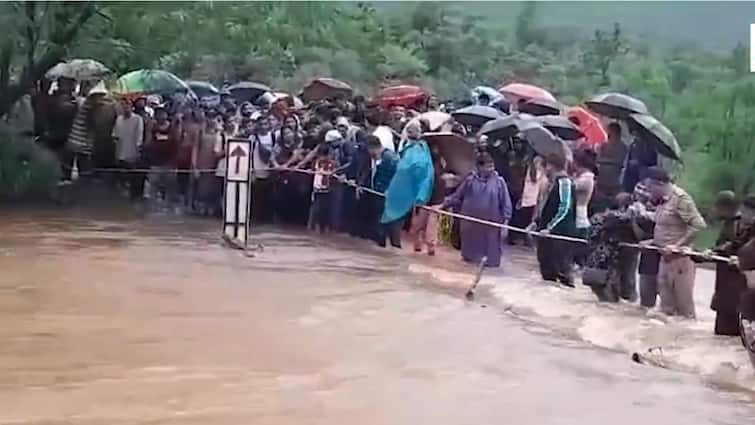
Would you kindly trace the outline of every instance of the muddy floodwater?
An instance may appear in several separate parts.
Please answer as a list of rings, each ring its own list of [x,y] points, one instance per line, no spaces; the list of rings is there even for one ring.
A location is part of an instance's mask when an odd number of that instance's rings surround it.
[[[213,221],[102,210],[84,211],[55,209],[44,212],[21,210],[0,212],[0,424],[68,425],[173,424],[221,425],[264,424],[402,424],[463,425],[505,423],[533,425],[606,425],[661,423],[665,425],[755,424],[755,408],[745,383],[754,375],[745,368],[746,356],[734,343],[711,338],[706,315],[696,324],[669,323],[637,313],[632,306],[600,306],[581,288],[571,291],[550,287],[536,280],[524,254],[515,254],[502,271],[486,273],[475,302],[465,302],[463,294],[473,274],[449,252],[431,260],[423,256],[376,249],[366,242],[337,237],[319,238],[298,229],[256,228],[253,239],[265,248],[252,259],[219,244],[219,225]],[[631,363],[630,350],[668,343],[668,368]],[[692,342],[703,348],[691,349],[678,341]]]

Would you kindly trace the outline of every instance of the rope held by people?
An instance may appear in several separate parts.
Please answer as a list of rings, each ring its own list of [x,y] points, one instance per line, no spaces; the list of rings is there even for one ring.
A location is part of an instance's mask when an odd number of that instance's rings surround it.
[[[501,229],[523,233],[540,238],[548,238],[577,243],[586,244],[587,240],[579,238],[540,232],[524,228],[520,228],[506,224],[486,220],[423,205],[416,206],[434,213]],[[106,173],[187,173],[196,174],[215,173],[216,169],[149,169],[127,168],[96,168],[91,172]],[[685,256],[698,256],[717,262],[731,264],[735,262],[732,258],[695,251],[691,249],[677,249],[670,252]],[[337,180],[362,192],[370,193],[381,197],[385,197],[384,193],[358,184],[351,180],[346,179],[341,175],[335,175]],[[303,169],[294,167],[270,167],[262,169],[257,169],[252,171],[275,172],[294,172],[311,175],[316,173],[312,170]],[[664,248],[647,244],[620,243],[622,247],[661,252],[670,250]]]

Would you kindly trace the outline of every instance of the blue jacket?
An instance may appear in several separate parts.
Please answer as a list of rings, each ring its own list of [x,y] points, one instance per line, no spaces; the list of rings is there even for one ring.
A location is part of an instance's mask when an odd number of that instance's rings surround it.
[[[384,211],[381,219],[381,223],[389,223],[402,218],[415,206],[426,204],[432,193],[434,178],[434,169],[430,149],[424,140],[407,142],[401,151],[396,172],[387,189]]]

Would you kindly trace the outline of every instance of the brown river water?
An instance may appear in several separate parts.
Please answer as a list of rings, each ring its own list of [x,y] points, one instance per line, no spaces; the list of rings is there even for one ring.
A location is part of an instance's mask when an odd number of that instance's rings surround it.
[[[660,423],[666,425],[755,424],[755,408],[748,392],[723,389],[695,373],[635,364],[616,347],[601,348],[572,334],[553,331],[552,318],[541,321],[514,316],[501,300],[519,294],[523,301],[534,296],[515,288],[530,277],[527,267],[510,265],[483,280],[511,292],[500,294],[482,287],[477,301],[468,303],[462,296],[473,274],[450,253],[433,259],[378,249],[363,241],[309,235],[300,229],[256,228],[252,237],[265,248],[252,259],[219,244],[219,224],[213,221],[101,209],[93,210],[57,209],[32,211],[16,209],[0,213],[0,424],[62,425],[177,424],[329,424],[490,424],[494,423],[606,425]],[[549,290],[542,283],[527,282],[541,287],[544,300]]]

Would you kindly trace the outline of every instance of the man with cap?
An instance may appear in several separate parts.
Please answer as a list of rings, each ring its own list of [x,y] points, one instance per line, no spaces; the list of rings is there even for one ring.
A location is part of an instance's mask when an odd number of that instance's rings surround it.
[[[654,245],[661,247],[661,260],[659,265],[658,286],[662,311],[669,315],[679,315],[692,320],[696,317],[694,298],[694,288],[696,268],[691,258],[678,251],[691,247],[697,234],[707,226],[692,197],[685,191],[674,183],[667,171],[659,167],[650,167],[646,173],[646,185],[655,198],[663,200],[654,213]]]

